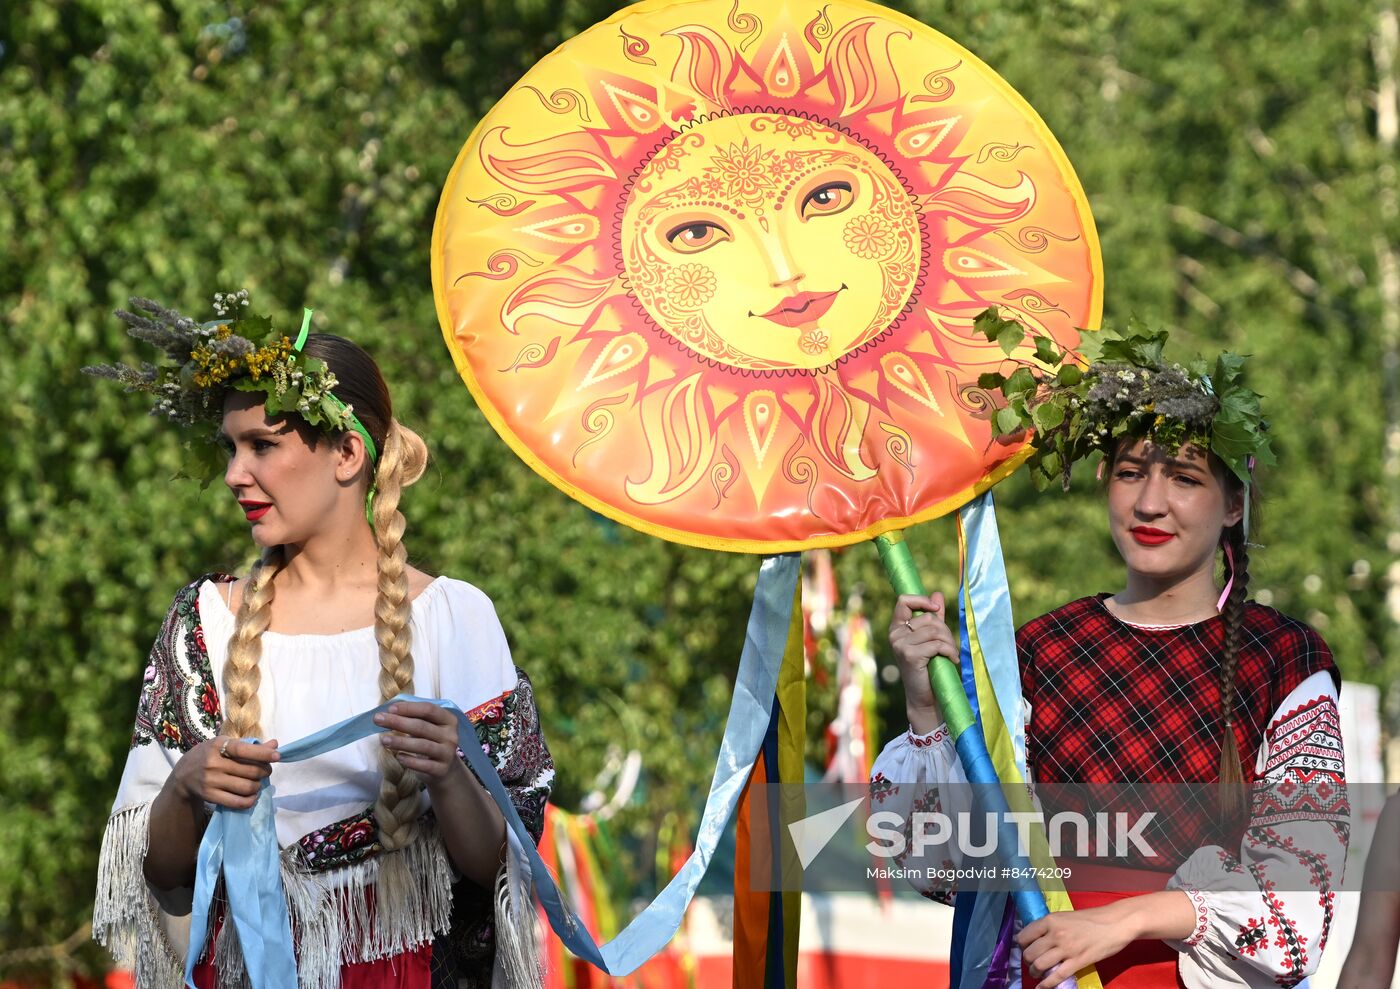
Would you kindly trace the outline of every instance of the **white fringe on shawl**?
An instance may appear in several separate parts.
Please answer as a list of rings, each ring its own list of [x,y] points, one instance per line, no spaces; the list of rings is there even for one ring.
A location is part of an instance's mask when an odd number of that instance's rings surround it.
[[[538,917],[530,891],[530,865],[513,832],[507,828],[507,857],[497,876],[494,899],[495,931],[495,957],[491,989],[532,989],[543,986],[545,975],[541,946],[543,933],[539,928]]]
[[[126,808],[112,815],[105,830],[99,864],[93,923],[93,938],[109,950],[119,964],[136,972],[140,989],[171,989],[183,984],[183,952],[172,945],[165,932],[162,912],[145,880],[143,867],[148,843],[148,825],[151,803],[147,802]]]
[[[338,989],[341,965],[392,956],[430,941],[450,928],[454,873],[435,823],[421,821],[419,838],[407,847],[323,874],[304,870],[294,846],[281,852],[281,875],[297,950],[299,985],[305,989]],[[103,836],[93,923],[94,937],[123,965],[135,971],[137,989],[172,989],[183,984],[184,950],[171,942],[164,930],[161,910],[143,874],[151,802],[114,812]],[[493,985],[512,988],[543,985],[538,930],[523,857],[510,854],[498,877],[495,900],[497,961]],[[231,989],[248,985],[234,927],[228,923],[221,929],[213,958],[220,988]]]

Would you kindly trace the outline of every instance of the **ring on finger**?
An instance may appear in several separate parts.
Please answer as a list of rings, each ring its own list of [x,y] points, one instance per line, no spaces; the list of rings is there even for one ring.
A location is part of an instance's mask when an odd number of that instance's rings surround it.
[[[224,758],[227,758],[227,749],[232,739],[231,737],[226,737],[221,745],[219,749],[219,755]]]
[[[904,620],[903,625],[912,633],[914,630],[910,620]]]

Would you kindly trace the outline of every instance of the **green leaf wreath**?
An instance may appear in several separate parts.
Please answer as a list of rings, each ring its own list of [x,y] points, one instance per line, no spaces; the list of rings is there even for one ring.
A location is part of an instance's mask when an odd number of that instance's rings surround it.
[[[1015,370],[982,374],[978,382],[982,388],[999,389],[1007,403],[994,414],[993,425],[998,438],[1032,431],[1029,465],[1038,490],[1057,480],[1068,490],[1073,463],[1110,450],[1123,437],[1146,438],[1172,456],[1187,443],[1213,452],[1243,483],[1249,483],[1252,462],[1275,463],[1257,393],[1242,384],[1244,357],[1228,352],[1220,355],[1213,366],[1199,356],[1186,366],[1166,360],[1167,330],[1152,330],[1135,317],[1129,320],[1126,333],[1110,328],[1085,332],[1079,351],[1061,349],[1053,340],[990,308],[976,317],[975,328],[1004,351]],[[1024,352],[1028,337],[1034,353],[1017,357]]]

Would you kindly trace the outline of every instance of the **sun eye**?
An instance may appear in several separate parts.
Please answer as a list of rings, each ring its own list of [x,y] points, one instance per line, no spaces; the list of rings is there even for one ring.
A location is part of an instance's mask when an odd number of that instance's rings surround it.
[[[676,226],[665,235],[667,241],[678,253],[689,254],[698,253],[718,244],[732,239],[730,233],[718,224],[711,221],[693,221]]]
[[[819,216],[835,215],[845,211],[853,203],[854,197],[851,183],[844,181],[837,181],[824,184],[813,190],[804,197],[800,210],[803,219]]]

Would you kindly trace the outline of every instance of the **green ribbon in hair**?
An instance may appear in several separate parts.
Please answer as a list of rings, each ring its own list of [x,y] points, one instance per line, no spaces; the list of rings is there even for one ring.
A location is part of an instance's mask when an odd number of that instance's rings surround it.
[[[372,465],[377,465],[378,452],[375,442],[366,428],[343,401],[328,391],[325,396],[346,416],[349,427],[360,435],[364,443]],[[304,307],[303,321],[293,348],[297,353],[301,353],[309,335],[313,313],[312,309]],[[377,488],[373,480],[367,493],[365,512],[367,520],[373,527],[373,502]]]

